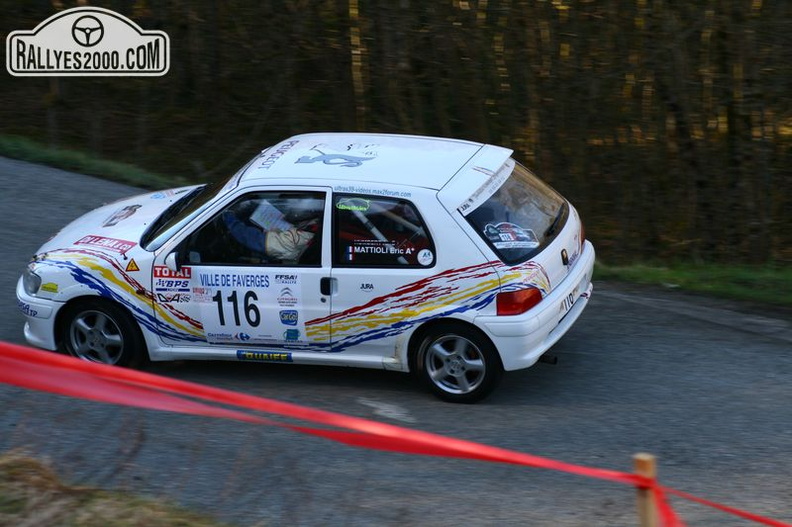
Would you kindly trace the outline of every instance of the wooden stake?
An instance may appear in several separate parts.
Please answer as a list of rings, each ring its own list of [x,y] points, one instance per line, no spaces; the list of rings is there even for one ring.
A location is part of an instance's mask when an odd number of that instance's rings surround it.
[[[653,493],[650,488],[639,488],[637,490],[637,503],[640,527],[657,527],[657,509]],[[635,473],[654,480],[657,476],[656,459],[654,455],[646,453],[638,453],[633,456]]]

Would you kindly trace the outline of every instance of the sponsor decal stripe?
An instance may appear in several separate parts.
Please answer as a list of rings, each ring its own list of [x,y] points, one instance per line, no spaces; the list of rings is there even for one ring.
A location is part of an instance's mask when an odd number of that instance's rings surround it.
[[[532,261],[512,268],[496,261],[464,268],[448,270],[403,286],[393,294],[380,296],[366,303],[332,315],[306,322],[305,329],[307,338],[315,338],[330,331],[330,323],[334,337],[333,351],[341,351],[350,346],[364,342],[398,334],[415,325],[434,318],[445,317],[462,311],[479,309],[493,302],[502,285],[497,271],[501,272],[506,283],[505,289],[518,289],[530,286],[539,288],[545,295],[549,288],[549,282],[543,268]]]
[[[169,304],[164,305],[156,302],[153,292],[148,290],[138,281],[125,272],[115,260],[101,252],[88,249],[66,249],[47,252],[46,258],[39,260],[39,263],[52,265],[67,264],[73,277],[79,282],[84,283],[104,296],[116,298],[130,308],[137,319],[142,323],[146,320],[147,327],[151,326],[151,330],[162,334],[161,321],[147,320],[150,316],[145,311],[152,306],[165,324],[188,336],[203,337],[202,324]],[[104,282],[109,282],[125,293],[125,298],[113,294]],[[133,304],[132,300],[145,300],[145,309]],[[102,278],[97,280],[89,271]],[[173,338],[184,338],[178,335]]]

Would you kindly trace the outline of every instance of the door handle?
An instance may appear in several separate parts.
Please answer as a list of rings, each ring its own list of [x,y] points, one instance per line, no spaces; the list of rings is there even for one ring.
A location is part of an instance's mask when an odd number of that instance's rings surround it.
[[[331,277],[322,277],[320,280],[320,291],[322,295],[329,296],[335,293],[337,288],[336,286],[337,280]]]

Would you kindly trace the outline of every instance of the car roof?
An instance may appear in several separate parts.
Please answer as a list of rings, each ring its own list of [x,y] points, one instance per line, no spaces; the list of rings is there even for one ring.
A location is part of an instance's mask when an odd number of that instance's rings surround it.
[[[512,152],[501,147],[463,140],[423,136],[388,134],[339,132],[335,133],[311,133],[293,136],[263,151],[250,165],[241,177],[242,184],[253,184],[265,179],[288,179],[313,180],[317,183],[355,182],[413,186],[439,190],[472,159],[494,149],[506,153],[506,158]]]

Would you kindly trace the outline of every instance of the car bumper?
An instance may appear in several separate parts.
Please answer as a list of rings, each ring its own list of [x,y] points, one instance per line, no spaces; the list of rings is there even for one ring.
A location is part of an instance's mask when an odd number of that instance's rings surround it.
[[[498,349],[505,370],[510,371],[530,367],[567,332],[583,311],[589,300],[593,289],[592,279],[595,252],[592,244],[586,240],[580,259],[571,272],[539,305],[524,314],[515,316],[482,316],[475,319],[476,324],[486,332]]]
[[[24,329],[24,335],[26,340],[30,345],[48,350],[55,350],[57,346],[54,335],[54,326],[57,313],[64,304],[60,302],[28,295],[24,289],[22,278],[20,278],[17,285],[16,293],[18,306],[26,318]]]

